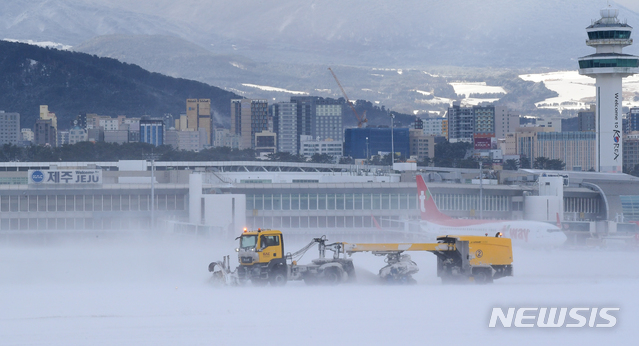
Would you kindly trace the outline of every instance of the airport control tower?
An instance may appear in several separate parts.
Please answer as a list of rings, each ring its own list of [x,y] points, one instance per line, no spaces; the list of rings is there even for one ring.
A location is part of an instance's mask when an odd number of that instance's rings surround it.
[[[596,79],[596,102],[597,166],[599,172],[621,173],[623,168],[622,155],[622,78],[626,77],[639,72],[639,57],[622,53],[622,48],[630,45],[634,42],[630,37],[632,29],[629,25],[618,20],[618,10],[610,7],[600,11],[601,19],[595,21],[586,28],[588,36],[586,44],[595,48],[597,53],[579,58],[579,73]]]

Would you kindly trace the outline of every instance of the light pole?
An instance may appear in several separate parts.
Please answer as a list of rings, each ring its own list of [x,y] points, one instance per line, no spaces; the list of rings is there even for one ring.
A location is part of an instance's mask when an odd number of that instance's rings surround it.
[[[369,163],[369,139],[370,138],[366,137],[366,162],[368,166]]]
[[[391,119],[391,153],[392,155],[391,170],[394,164],[394,114],[391,113],[390,115]]]
[[[151,228],[152,230],[155,225],[155,193],[154,188],[155,182],[154,173],[155,169],[154,164],[155,159],[159,157],[159,155],[155,154],[154,154],[152,148],[152,153],[145,155],[150,159],[151,163],[151,199],[150,204],[151,218]]]
[[[155,219],[154,214],[155,208],[154,187],[154,161],[155,159],[152,155],[151,160],[151,227],[153,230],[155,223]]]
[[[479,164],[479,173],[480,183],[479,202],[479,215],[480,219],[483,219],[483,186],[482,169],[483,167],[481,158],[480,157]]]

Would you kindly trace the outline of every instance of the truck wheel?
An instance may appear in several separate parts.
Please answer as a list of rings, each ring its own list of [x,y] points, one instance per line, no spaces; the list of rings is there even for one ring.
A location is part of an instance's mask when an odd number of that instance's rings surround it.
[[[318,281],[316,277],[308,275],[306,275],[303,279],[304,283],[307,285],[317,285],[318,283]]]
[[[478,270],[473,274],[474,280],[477,284],[485,284],[492,283],[492,277],[490,272],[486,270]]]
[[[270,284],[273,286],[284,286],[287,282],[287,277],[286,272],[282,271],[283,270],[278,270],[271,275],[270,280]]]
[[[330,267],[325,269],[323,274],[324,280],[323,280],[325,284],[331,285],[335,285],[339,284],[342,280],[342,272],[339,268],[335,267]]]

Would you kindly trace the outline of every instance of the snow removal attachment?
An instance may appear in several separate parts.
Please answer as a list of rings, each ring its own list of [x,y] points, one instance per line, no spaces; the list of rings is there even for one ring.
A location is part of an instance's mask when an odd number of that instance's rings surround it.
[[[409,251],[426,251],[431,252],[437,256],[437,273],[444,283],[454,282],[473,281],[479,283],[489,283],[496,279],[507,276],[513,276],[512,265],[513,260],[511,239],[501,237],[499,235],[495,237],[481,236],[443,236],[437,238],[438,243],[370,243],[352,244],[344,243],[345,252],[349,254],[360,252],[371,252],[376,255],[386,256],[386,266],[380,270],[379,275],[386,282],[413,282],[412,275],[418,271],[416,264],[411,260],[409,255],[403,253]]]
[[[209,271],[213,273],[212,281],[218,284],[229,285],[240,285],[250,281],[253,285],[262,286],[268,284],[280,286],[291,280],[303,280],[308,284],[327,284],[332,285],[355,280],[354,266],[351,258],[345,258],[346,254],[351,255],[358,252],[371,252],[376,255],[385,256],[387,265],[379,270],[379,276],[384,282],[395,283],[414,283],[412,276],[420,270],[405,251],[428,251],[434,253],[437,257],[438,276],[445,282],[466,281],[471,280],[480,283],[488,283],[498,278],[512,275],[512,250],[510,238],[471,236],[451,236],[439,237],[437,243],[328,243],[326,237],[315,238],[307,245],[296,252],[284,254],[284,242],[282,232],[275,230],[260,230],[245,232],[239,237],[238,258],[239,266],[234,270],[230,271],[229,256],[225,256],[223,261],[209,263]],[[311,248],[318,245],[319,257],[308,264],[298,264],[297,261]],[[332,257],[326,257],[326,250],[333,252]]]

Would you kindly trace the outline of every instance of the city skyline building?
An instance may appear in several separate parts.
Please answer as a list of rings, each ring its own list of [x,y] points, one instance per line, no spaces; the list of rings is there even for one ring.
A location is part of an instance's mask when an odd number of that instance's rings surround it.
[[[34,128],[34,145],[44,145],[55,146],[57,138],[57,132],[53,126],[51,119],[37,119]]]
[[[5,144],[18,145],[21,140],[20,117],[19,113],[12,112],[8,112],[0,111],[0,145]]]
[[[619,10],[609,6],[600,11],[601,18],[593,22],[586,30],[588,37],[585,44],[596,49],[596,53],[579,58],[579,74],[595,78],[596,96],[596,171],[610,173],[622,173],[623,163],[622,85],[622,79],[639,72],[639,62],[638,57],[622,53],[622,48],[631,45],[633,41],[630,37],[632,29],[627,23],[619,21],[618,16]]]
[[[155,146],[159,146],[164,144],[164,121],[156,119],[141,119],[140,122],[140,142],[149,143]]]
[[[207,146],[211,145],[211,123],[212,125],[211,116],[211,99],[186,99],[186,107],[187,129],[193,131],[198,131],[198,129],[203,128],[206,133],[206,144]],[[174,118],[165,115],[165,124],[168,128],[167,122]],[[182,127],[181,130],[187,130]]]
[[[307,157],[311,157],[316,154],[324,154],[332,156],[335,158],[341,157],[343,153],[343,143],[338,141],[328,140],[315,140],[312,136],[306,135],[302,135],[300,138],[300,155]]]
[[[51,122],[50,126],[52,126],[56,134],[48,143],[52,146],[56,147],[57,145],[57,130],[58,132],[57,119],[55,113],[51,112],[49,112],[48,107],[48,105],[40,105],[40,119],[45,120],[50,120]]]
[[[390,154],[393,150],[403,158],[410,158],[410,137],[408,128],[394,128],[392,134],[390,128],[347,128],[345,131],[344,152],[344,156],[349,156],[355,159],[365,159],[377,155],[384,154],[382,155]]]
[[[79,142],[83,142],[88,140],[88,136],[87,129],[82,127],[78,125],[74,125],[69,131],[69,144],[73,145]]]
[[[628,131],[639,131],[639,107],[632,107],[634,108],[630,108],[628,114],[627,112]]]
[[[239,145],[239,149],[250,149],[255,147],[255,134],[263,131],[267,131],[269,127],[268,116],[268,104],[267,100],[261,99],[233,99],[231,102],[231,133],[239,135],[240,139]]]
[[[578,114],[578,131],[596,132],[596,105],[591,105],[589,110],[579,111]]]
[[[298,154],[298,143],[299,137],[297,133],[297,104],[293,102],[282,102],[271,105],[271,113],[273,117],[273,123],[274,131],[277,135],[277,140],[278,152],[287,152],[294,155]]]

